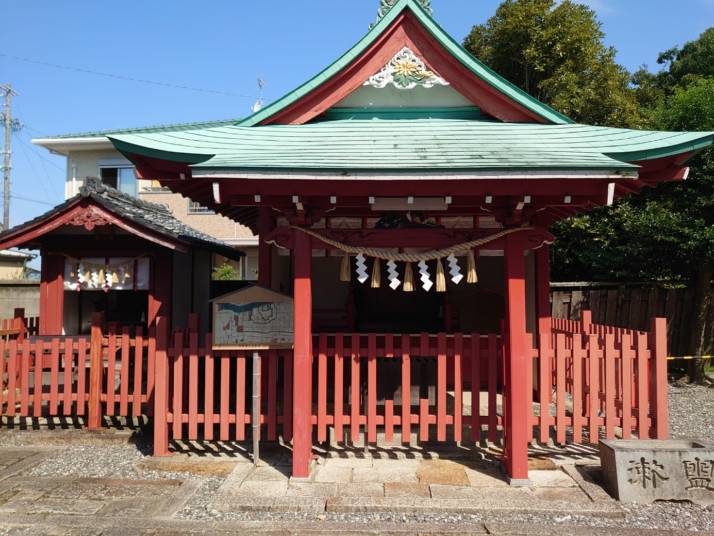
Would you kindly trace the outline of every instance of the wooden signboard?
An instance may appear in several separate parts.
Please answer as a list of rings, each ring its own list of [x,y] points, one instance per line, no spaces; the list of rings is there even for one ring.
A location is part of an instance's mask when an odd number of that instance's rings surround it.
[[[226,294],[213,300],[213,340],[215,348],[224,349],[257,350],[289,348],[293,347],[294,333],[293,298],[288,296],[256,285],[252,285],[237,291]]]

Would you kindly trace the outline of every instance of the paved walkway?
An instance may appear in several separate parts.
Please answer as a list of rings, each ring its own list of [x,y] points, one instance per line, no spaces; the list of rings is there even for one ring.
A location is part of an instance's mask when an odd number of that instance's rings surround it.
[[[428,451],[392,451],[366,453],[360,450],[329,451],[316,463],[309,479],[289,479],[289,452],[279,449],[266,452],[269,463],[254,467],[240,449],[230,456],[212,456],[194,451],[159,460],[138,454],[136,445],[106,446],[106,442],[94,440],[75,454],[76,467],[58,469],[72,453],[71,447],[25,445],[0,447],[0,534],[110,535],[121,534],[291,534],[339,532],[353,534],[538,534],[559,535],[640,534],[639,530],[624,527],[626,511],[592,480],[592,467],[573,465],[573,457],[592,461],[592,452],[560,452],[560,456],[541,457],[535,452],[530,488],[511,488],[486,451],[479,461],[470,450],[463,456],[454,451],[448,460]],[[590,517],[594,526],[575,526],[562,523],[573,516]],[[104,468],[110,477],[89,476],[103,455],[108,466]],[[134,454],[129,470],[110,467],[120,462],[124,452]],[[670,531],[642,531],[646,534],[677,534]]]

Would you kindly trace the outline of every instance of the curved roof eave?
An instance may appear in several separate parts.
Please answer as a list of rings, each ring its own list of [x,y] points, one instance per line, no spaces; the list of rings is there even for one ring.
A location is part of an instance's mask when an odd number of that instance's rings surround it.
[[[475,75],[522,106],[554,124],[568,124],[574,121],[531,96],[493,71],[471,55],[444,30],[434,20],[415,0],[399,0],[391,10],[353,47],[320,73],[297,88],[266,107],[236,124],[242,126],[253,126],[258,125],[297,101],[337,74],[363,53],[363,51],[383,33],[405,9],[410,9],[419,21],[439,43],[443,46],[461,63]]]

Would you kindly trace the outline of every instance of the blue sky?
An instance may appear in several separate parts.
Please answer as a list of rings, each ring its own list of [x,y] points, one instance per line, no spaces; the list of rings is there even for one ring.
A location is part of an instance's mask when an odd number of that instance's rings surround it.
[[[265,101],[274,99],[321,70],[361,37],[375,17],[379,0],[283,0],[259,1],[237,0],[165,0],[108,2],[99,0],[48,1],[30,0],[3,0],[3,29],[0,35],[0,82],[11,82],[19,94],[13,101],[13,113],[26,127],[13,136],[13,185],[12,224],[17,224],[41,213],[62,200],[65,160],[29,143],[32,137],[71,132],[245,116],[257,96],[256,78],[266,79]],[[714,0],[588,0],[602,21],[607,43],[618,49],[618,61],[632,70],[645,63],[654,69],[658,52],[693,39],[714,22]],[[460,41],[474,24],[482,23],[495,12],[499,0],[432,0],[436,19]],[[18,58],[142,79],[225,92],[231,95],[166,87],[101,76],[24,61]]]

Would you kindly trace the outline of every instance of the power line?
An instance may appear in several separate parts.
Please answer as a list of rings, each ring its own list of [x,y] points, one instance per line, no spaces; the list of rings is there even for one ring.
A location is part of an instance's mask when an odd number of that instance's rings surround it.
[[[47,201],[43,201],[36,199],[20,196],[13,194],[12,193],[11,198],[27,202],[35,203],[47,206],[53,207],[57,205],[55,204]]]
[[[21,131],[22,134],[26,134],[29,140],[24,140],[20,137],[20,141],[24,142],[31,150],[33,154],[45,162],[51,165],[60,171],[64,173],[66,172],[66,168],[59,165],[55,162],[51,160],[44,155],[38,150],[36,146],[32,144],[32,138],[27,134]],[[28,128],[28,125],[23,123],[23,128]],[[28,129],[31,130],[38,132],[33,129]]]
[[[45,184],[45,188],[42,190],[46,198],[49,191],[52,190],[53,183],[48,174],[47,169],[42,161],[40,161],[44,175],[37,172],[34,164],[24,145],[20,144],[19,146],[22,153],[29,165],[34,176],[39,177],[43,180]],[[25,140],[20,139],[21,142]]]
[[[23,57],[13,55],[0,52],[0,56],[10,59],[38,65],[98,76],[121,80],[177,89],[235,97],[243,98],[254,99],[256,95],[244,95],[226,91],[202,88],[139,78],[97,71],[89,69],[59,64]]]

